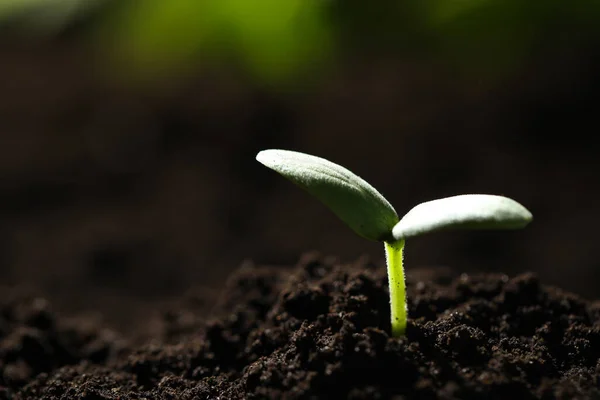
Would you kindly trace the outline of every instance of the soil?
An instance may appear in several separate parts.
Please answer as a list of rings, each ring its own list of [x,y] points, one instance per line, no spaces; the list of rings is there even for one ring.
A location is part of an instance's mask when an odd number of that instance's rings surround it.
[[[157,310],[158,318],[138,327],[141,331],[124,335],[108,330],[88,317],[67,318],[52,311],[47,301],[24,291],[3,291],[0,321],[0,399],[183,399],[334,398],[367,399],[600,399],[600,304],[544,284],[531,272],[511,277],[501,274],[457,275],[443,268],[409,270],[408,285],[410,321],[405,338],[391,338],[385,266],[363,258],[349,264],[311,253],[303,256],[296,266],[260,266],[247,262],[234,272],[217,296],[200,288]]]

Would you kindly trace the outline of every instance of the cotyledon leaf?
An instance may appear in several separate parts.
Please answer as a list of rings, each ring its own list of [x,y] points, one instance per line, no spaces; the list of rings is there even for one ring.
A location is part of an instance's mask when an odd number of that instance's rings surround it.
[[[439,230],[454,228],[479,229],[517,229],[526,226],[532,219],[532,215],[526,208],[516,201],[506,197],[493,195],[470,194],[472,195],[460,195],[431,201],[420,204],[411,209],[393,228],[393,237],[397,240],[404,239]]]
[[[386,199],[374,188],[364,180],[345,168],[322,158],[302,153],[286,150],[271,149],[259,152],[256,157],[257,161],[274,170],[310,193],[331,209],[337,216],[359,235],[371,240],[382,241],[391,239],[391,231],[399,219],[394,209]]]

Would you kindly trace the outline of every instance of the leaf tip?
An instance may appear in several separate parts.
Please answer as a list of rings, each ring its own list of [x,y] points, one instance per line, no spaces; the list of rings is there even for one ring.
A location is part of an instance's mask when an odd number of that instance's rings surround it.
[[[523,207],[522,213],[523,223],[523,227],[527,226],[527,225],[533,221],[533,215],[527,208]]]
[[[256,158],[257,161],[264,165],[267,165],[269,157],[269,154],[270,150],[262,150],[257,153]]]
[[[273,149],[267,149],[258,152],[256,156],[256,160],[265,166],[269,168],[277,170],[277,165],[285,164],[285,160],[286,152],[285,150]]]

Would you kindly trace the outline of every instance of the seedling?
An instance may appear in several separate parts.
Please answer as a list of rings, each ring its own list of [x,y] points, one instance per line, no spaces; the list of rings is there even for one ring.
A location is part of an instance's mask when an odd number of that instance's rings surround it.
[[[326,205],[343,221],[358,234],[368,239],[383,242],[385,250],[389,285],[392,336],[401,338],[405,333],[407,322],[407,309],[405,279],[403,263],[403,250],[407,239],[430,232],[453,228],[482,229],[516,229],[525,227],[532,219],[532,214],[523,206],[510,198],[494,195],[472,194],[455,196],[426,202],[416,206],[400,219],[392,206],[380,193],[367,182],[343,167],[319,157],[286,150],[265,150],[258,153],[256,159],[264,165],[276,171],[310,193]]]

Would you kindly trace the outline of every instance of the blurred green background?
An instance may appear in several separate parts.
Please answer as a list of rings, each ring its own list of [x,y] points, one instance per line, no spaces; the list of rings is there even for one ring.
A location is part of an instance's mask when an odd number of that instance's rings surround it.
[[[508,0],[378,0],[372,4],[351,0],[291,0],[283,2],[274,0],[174,0],[167,2],[156,0],[140,1],[88,0],[1,0],[0,5],[0,22],[22,33],[43,36],[59,35],[76,27],[83,41],[108,55],[108,62],[115,62],[134,76],[171,78],[170,74],[196,70],[198,66],[214,63],[234,64],[256,79],[277,84],[321,71],[320,67],[331,65],[358,48],[364,50],[385,49],[403,56],[413,55],[453,65],[466,71],[493,69],[496,74],[506,68],[518,69],[535,57],[561,46],[583,46],[596,44],[599,30],[600,5],[594,0],[576,0],[572,2],[553,0],[544,2]]]
[[[228,273],[248,257],[259,263],[291,264],[305,251],[315,249],[349,261],[365,253],[380,262],[382,248],[352,235],[328,210],[253,161],[257,151],[274,146],[317,154],[349,167],[381,190],[401,214],[418,202],[460,193],[497,193],[515,198],[532,210],[536,220],[525,232],[443,233],[412,241],[407,248],[407,267],[438,266],[461,272],[492,271],[512,274],[531,269],[545,281],[596,298],[600,280],[595,228],[600,224],[598,180],[598,108],[600,104],[600,4],[593,0],[556,1],[512,0],[285,0],[0,0],[0,279],[7,284],[33,285],[65,309],[97,309],[115,324],[126,324],[135,312],[142,314],[149,304],[180,294],[192,285],[219,286]]]

